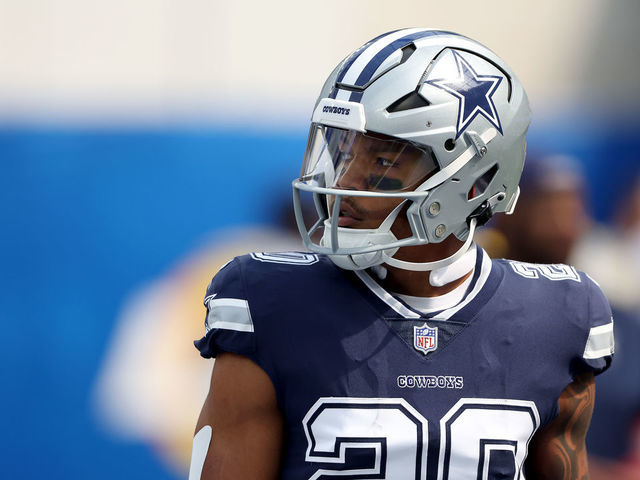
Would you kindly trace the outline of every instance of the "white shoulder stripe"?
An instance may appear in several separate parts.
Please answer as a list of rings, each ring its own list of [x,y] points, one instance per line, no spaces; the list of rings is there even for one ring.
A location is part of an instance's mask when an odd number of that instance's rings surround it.
[[[614,354],[613,318],[610,323],[595,327],[591,327],[583,355],[583,358],[588,359],[595,359]]]
[[[209,310],[206,321],[206,328],[207,332],[212,329],[222,329],[249,332],[254,332],[254,327],[250,312],[249,306],[247,301],[242,299],[226,298],[212,298],[206,303]]]
[[[244,308],[248,309],[248,303],[245,299],[225,298],[212,298],[208,301],[208,305],[210,309],[217,307],[231,307]]]

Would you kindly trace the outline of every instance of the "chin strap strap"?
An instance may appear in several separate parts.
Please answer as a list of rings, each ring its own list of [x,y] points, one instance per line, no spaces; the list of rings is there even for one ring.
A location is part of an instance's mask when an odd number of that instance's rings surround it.
[[[460,249],[450,256],[440,260],[431,262],[410,262],[396,259],[382,252],[383,262],[389,265],[407,270],[416,271],[433,271],[450,265],[462,257],[469,249],[472,243],[477,222],[476,218],[472,218],[469,227],[469,233],[465,242]]]

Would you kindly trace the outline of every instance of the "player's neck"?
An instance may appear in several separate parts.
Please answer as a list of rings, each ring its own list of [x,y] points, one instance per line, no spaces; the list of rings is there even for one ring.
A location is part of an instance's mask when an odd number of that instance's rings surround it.
[[[442,286],[433,286],[429,281],[431,271],[412,271],[385,265],[387,269],[387,275],[381,283],[386,290],[400,294],[421,297],[436,297],[450,292],[462,284],[471,275],[472,269],[460,278]],[[453,255],[464,243],[458,240],[453,236],[440,243],[401,248],[395,256],[402,260],[413,262],[432,262]]]

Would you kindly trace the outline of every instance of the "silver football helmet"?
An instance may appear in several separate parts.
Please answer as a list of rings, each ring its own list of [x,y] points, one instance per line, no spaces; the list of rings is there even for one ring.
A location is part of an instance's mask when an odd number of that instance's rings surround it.
[[[518,185],[525,157],[525,137],[531,117],[527,97],[521,84],[507,65],[492,51],[475,41],[451,32],[415,28],[394,31],[375,38],[348,56],[329,76],[316,103],[301,175],[293,183],[295,214],[304,243],[310,251],[328,254],[338,266],[349,269],[361,269],[385,263],[410,270],[432,270],[450,264],[465,253],[471,243],[475,226],[484,224],[495,212],[512,212],[519,194]],[[456,254],[437,262],[415,263],[400,260],[393,257],[400,247],[442,242],[450,234],[465,242]],[[370,197],[394,199],[393,208],[379,225],[363,227],[354,201],[350,197]],[[309,229],[305,226],[301,195],[303,191],[312,196],[318,216]],[[399,215],[406,215],[411,231],[405,238],[397,238],[391,229]]]

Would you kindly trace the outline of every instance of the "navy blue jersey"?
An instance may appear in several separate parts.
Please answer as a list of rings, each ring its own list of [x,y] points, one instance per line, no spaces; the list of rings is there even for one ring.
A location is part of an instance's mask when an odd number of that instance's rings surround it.
[[[522,469],[528,444],[535,432],[557,416],[557,398],[576,375],[584,371],[599,373],[609,366],[613,348],[612,320],[609,305],[599,288],[585,275],[566,265],[539,265],[491,259],[479,248],[472,281],[463,300],[454,307],[425,316],[386,291],[365,271],[354,272],[338,269],[328,258],[307,253],[253,254],[234,259],[218,273],[209,286],[205,299],[207,335],[195,344],[204,357],[214,357],[220,352],[232,352],[248,356],[270,376],[288,429],[281,478],[294,480],[338,477],[356,479],[442,479],[523,478]]]

